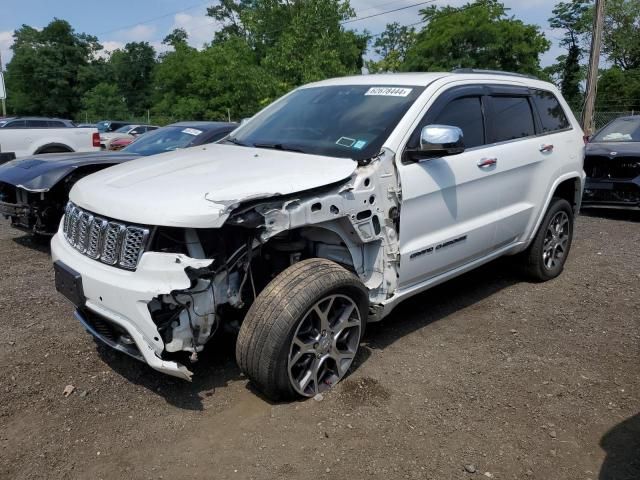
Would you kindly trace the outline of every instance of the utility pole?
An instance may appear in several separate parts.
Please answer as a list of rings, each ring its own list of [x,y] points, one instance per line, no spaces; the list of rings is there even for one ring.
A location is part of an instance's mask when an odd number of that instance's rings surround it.
[[[591,45],[590,57],[586,87],[586,93],[584,107],[582,114],[582,126],[586,136],[593,134],[593,124],[594,108],[597,91],[598,74],[601,43],[605,6],[605,0],[596,0],[595,5],[595,14],[593,24],[593,33]]]
[[[4,98],[3,97],[1,101],[2,107],[2,116],[5,117],[6,117],[6,102]],[[3,72],[3,66],[1,52],[0,50],[0,74],[4,73]],[[5,84],[5,88],[6,90],[6,86]]]

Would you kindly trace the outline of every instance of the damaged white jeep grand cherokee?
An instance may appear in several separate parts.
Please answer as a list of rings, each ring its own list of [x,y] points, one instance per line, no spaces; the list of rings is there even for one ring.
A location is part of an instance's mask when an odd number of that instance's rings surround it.
[[[208,341],[223,328],[239,329],[235,354],[241,369],[267,397],[315,396],[343,378],[354,360],[367,322],[381,320],[402,300],[500,256],[516,254],[533,278],[546,281],[561,273],[571,245],[574,214],[578,211],[584,182],[582,130],[557,90],[550,84],[521,76],[478,72],[359,76],[325,81],[300,87],[263,110],[221,143],[182,150],[129,162],[84,178],[73,187],[63,221],[51,244],[58,289],[77,306],[76,317],[95,338],[150,365],[156,370],[188,380],[192,374],[185,365],[196,360]]]

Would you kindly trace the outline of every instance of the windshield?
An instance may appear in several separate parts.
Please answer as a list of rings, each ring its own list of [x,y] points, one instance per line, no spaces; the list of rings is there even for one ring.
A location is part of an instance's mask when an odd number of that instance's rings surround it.
[[[127,132],[133,128],[133,126],[131,125],[128,125],[121,127],[116,130],[115,129],[115,133],[129,133]]]
[[[615,120],[606,126],[593,138],[592,142],[640,142],[640,116],[633,118],[620,118]]]
[[[150,132],[140,137],[134,142],[127,146],[122,151],[146,156],[174,150],[190,146],[203,131],[197,128],[193,128],[181,126],[168,126]]]
[[[96,128],[97,128],[99,132],[107,132],[109,128],[110,124],[110,122],[108,121],[101,121],[96,124]]]
[[[229,139],[232,143],[256,147],[298,151],[306,153],[363,160],[378,154],[384,142],[411,105],[425,87],[353,85],[340,85],[320,87],[301,88],[273,104],[257,117],[252,119],[233,136]]]

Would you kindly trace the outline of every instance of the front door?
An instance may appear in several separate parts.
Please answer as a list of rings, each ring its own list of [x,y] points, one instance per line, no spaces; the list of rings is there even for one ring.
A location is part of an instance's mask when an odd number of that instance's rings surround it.
[[[411,162],[405,157],[398,167],[402,186],[402,200],[400,224],[400,288],[406,288],[487,255],[498,248],[495,241],[496,228],[500,218],[496,213],[498,196],[502,187],[496,176],[496,158],[494,148],[486,144],[485,105],[484,89],[480,87],[457,87],[442,93],[430,108],[409,141],[408,147],[419,140],[419,133],[423,126],[433,124],[457,126],[462,129],[466,150],[460,154]]]

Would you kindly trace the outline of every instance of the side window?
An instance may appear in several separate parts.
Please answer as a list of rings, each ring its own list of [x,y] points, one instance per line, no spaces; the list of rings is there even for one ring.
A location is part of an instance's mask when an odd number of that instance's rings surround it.
[[[129,134],[134,135],[138,135],[144,133],[144,127],[139,127],[130,131]]]
[[[59,121],[51,121],[51,120],[46,123],[48,123],[48,127],[53,128],[61,128],[65,127],[65,124],[63,122]]]
[[[46,120],[27,120],[26,123],[27,128],[48,128],[48,125]]]
[[[4,128],[25,128],[25,124],[26,124],[25,120],[13,120],[15,121],[8,122],[5,126]]]
[[[453,100],[437,115],[432,123],[459,127],[463,132],[463,140],[466,148],[472,148],[485,144],[484,137],[484,123],[483,118],[482,105],[480,97],[473,96],[458,98]]]
[[[547,133],[566,129],[571,126],[563,109],[556,97],[551,92],[538,90],[534,94],[533,98],[541,121],[543,132]]]
[[[508,96],[495,96],[491,98],[491,106],[490,113],[488,117],[488,123],[492,128],[492,134],[490,138],[490,143],[496,143],[535,135],[535,125],[531,106],[527,97],[523,96],[514,97]]]

